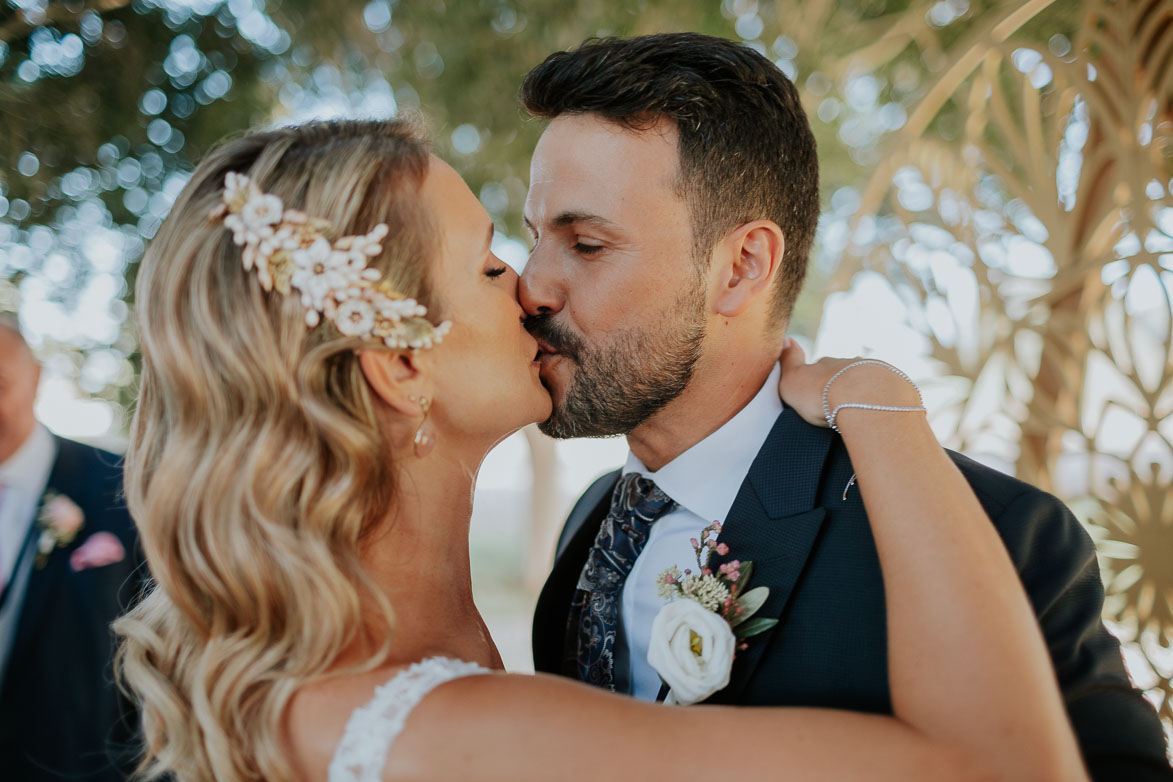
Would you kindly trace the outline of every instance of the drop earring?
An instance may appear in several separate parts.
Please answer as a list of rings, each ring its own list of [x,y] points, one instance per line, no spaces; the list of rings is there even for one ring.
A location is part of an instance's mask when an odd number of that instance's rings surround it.
[[[431,451],[435,443],[435,438],[428,417],[431,402],[427,397],[420,397],[418,401],[423,417],[415,433],[413,440],[413,449],[416,457],[424,457]]]

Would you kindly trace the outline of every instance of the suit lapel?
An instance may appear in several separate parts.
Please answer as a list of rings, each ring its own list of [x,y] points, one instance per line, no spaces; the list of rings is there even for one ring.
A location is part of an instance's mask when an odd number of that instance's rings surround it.
[[[765,444],[755,460],[723,526],[719,540],[730,547],[730,555],[713,558],[714,567],[728,559],[752,560],[754,568],[749,587],[767,586],[770,590],[769,598],[754,617],[780,619],[814,547],[825,517],[825,509],[817,506],[821,475],[834,435],[830,430],[811,426],[804,422],[792,408],[786,408],[777,420]],[[712,697],[709,702],[727,703],[736,701],[756,669],[773,634],[781,629],[781,622],[773,628],[747,640],[748,648],[737,653],[729,686]]]
[[[612,491],[620,475],[620,471],[614,471],[594,483],[571,513],[559,542],[554,565],[536,604],[533,634],[534,663],[537,672],[562,673],[565,654],[566,626],[569,608],[584,563],[598,533],[599,527],[609,510]]]

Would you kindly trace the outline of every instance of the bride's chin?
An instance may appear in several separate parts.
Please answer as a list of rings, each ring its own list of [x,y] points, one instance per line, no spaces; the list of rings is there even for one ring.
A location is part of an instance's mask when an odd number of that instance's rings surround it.
[[[553,411],[553,406],[548,393],[543,389],[533,405],[528,406],[523,420],[517,419],[507,432],[502,433],[496,440],[498,444],[508,437],[521,431],[531,424],[540,424],[549,419]]]
[[[535,362],[532,371],[527,378],[519,383],[517,401],[523,401],[526,419],[519,429],[526,425],[534,423],[540,423],[548,419],[553,411],[553,402],[551,394],[542,381]]]
[[[527,424],[534,423],[540,423],[548,419],[553,411],[553,403],[551,394],[539,381],[529,396],[531,401],[528,407],[529,414]]]
[[[541,423],[549,419],[553,411],[552,397],[543,388],[542,395],[545,399],[540,406],[540,412],[537,418],[531,423]]]

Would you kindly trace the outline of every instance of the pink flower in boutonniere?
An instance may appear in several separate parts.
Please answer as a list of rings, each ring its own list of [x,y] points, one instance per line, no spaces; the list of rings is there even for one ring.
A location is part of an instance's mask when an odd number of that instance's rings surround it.
[[[53,549],[70,545],[84,525],[84,513],[78,505],[64,495],[48,492],[45,496],[37,521],[40,531],[37,546],[36,566],[40,568],[44,566]]]

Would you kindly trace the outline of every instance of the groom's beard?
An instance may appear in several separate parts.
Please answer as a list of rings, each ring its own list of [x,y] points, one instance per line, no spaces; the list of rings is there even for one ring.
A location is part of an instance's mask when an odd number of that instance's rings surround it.
[[[560,403],[556,402],[551,417],[539,425],[541,431],[554,438],[599,437],[628,434],[678,396],[687,387],[702,353],[702,344],[705,333],[705,303],[703,289],[698,285],[688,285],[668,311],[667,316],[644,330],[630,330],[619,334],[605,347],[589,346],[585,339],[552,316],[535,316],[526,320],[526,328],[551,349],[574,363],[574,371]]]

